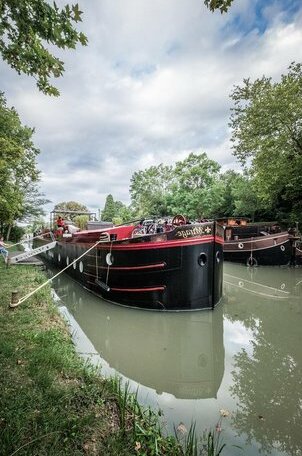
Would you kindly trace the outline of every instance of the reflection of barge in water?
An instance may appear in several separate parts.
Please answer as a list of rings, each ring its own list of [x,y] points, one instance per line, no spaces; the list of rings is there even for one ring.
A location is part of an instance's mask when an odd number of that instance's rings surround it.
[[[252,223],[248,223],[248,219],[243,217],[239,218],[230,218],[219,219],[219,223],[224,224],[224,259],[227,261],[242,263],[248,266],[267,265],[286,265],[294,261],[295,251],[295,237],[286,231],[281,231],[281,228],[274,222]]]
[[[177,398],[184,399],[215,398],[221,383],[224,372],[223,314],[223,305],[217,305],[215,312],[207,311],[200,312],[172,313],[144,312],[140,310],[129,311],[121,306],[113,306],[88,293],[76,283],[71,281],[67,276],[62,276],[58,279],[58,292],[62,300],[103,359],[119,373],[140,384],[153,389],[159,393],[163,392],[171,394]]]
[[[272,268],[265,268],[265,273],[262,273],[261,268],[246,268],[241,265],[228,263],[224,276],[224,290],[227,297],[238,295],[238,297],[247,296],[252,300],[256,299],[265,301],[276,301],[301,299],[302,281],[301,269],[297,268],[284,268],[280,269]]]
[[[138,231],[136,225],[132,224],[121,226],[63,234],[57,241],[55,248],[42,254],[45,260],[60,268],[64,268],[78,259],[66,272],[74,279],[91,291],[111,302],[133,307],[155,310],[196,310],[214,308],[222,296],[223,252],[223,229],[215,222],[188,224],[182,224],[181,216],[176,216],[173,220],[169,231],[164,232],[164,226],[154,222],[143,231]],[[43,245],[48,240],[39,239],[36,244]],[[88,253],[80,259],[78,258],[90,249]]]

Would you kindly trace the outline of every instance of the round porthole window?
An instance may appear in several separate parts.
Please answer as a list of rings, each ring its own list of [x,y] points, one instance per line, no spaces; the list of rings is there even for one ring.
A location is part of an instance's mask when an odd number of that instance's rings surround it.
[[[221,259],[221,256],[219,251],[217,251],[216,254],[216,262],[219,263],[220,263]]]
[[[281,251],[285,252],[283,251],[285,251],[285,246],[283,245],[280,246]]]
[[[67,255],[66,260],[67,267],[69,264],[69,258]]]
[[[239,243],[238,246],[240,249],[243,249],[244,246],[243,243]]]
[[[59,252],[58,257],[58,262],[61,262],[61,256]]]
[[[198,262],[200,266],[205,266],[207,262],[207,256],[206,254],[202,252],[202,254],[201,252],[198,258]]]
[[[83,265],[82,260],[79,264],[79,269],[82,274],[83,271]]]
[[[111,266],[113,264],[114,260],[113,255],[110,253],[109,252],[106,256],[106,261],[107,265]]]

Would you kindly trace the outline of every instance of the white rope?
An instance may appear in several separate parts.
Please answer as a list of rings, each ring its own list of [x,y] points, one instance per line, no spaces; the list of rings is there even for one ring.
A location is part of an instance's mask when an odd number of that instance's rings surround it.
[[[25,301],[34,294],[42,288],[47,284],[53,280],[70,267],[83,257],[99,244],[102,241],[97,241],[94,245],[87,250],[76,259],[68,265],[62,270],[49,279],[37,288],[23,297],[19,299],[19,301],[15,304],[11,304],[10,307],[17,307],[17,306]]]
[[[43,233],[39,235],[35,236],[25,240],[20,241],[14,244],[7,245],[7,247],[8,249],[17,245],[26,243],[32,241],[34,239],[39,238],[37,237],[42,237],[52,232],[49,232],[51,231],[44,233]]]

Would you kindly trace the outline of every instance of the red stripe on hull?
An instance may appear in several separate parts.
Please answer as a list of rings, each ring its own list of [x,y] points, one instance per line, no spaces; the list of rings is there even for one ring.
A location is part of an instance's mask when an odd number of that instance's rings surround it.
[[[110,291],[127,292],[148,292],[159,291],[163,291],[165,290],[165,286],[158,286],[158,287],[140,288],[110,288]]]
[[[110,243],[98,244],[97,249],[103,249],[108,250],[109,247],[112,250],[143,250],[160,249],[174,247],[182,247],[207,243],[212,242],[223,244],[223,240],[220,238],[212,236],[203,236],[205,237],[191,239],[175,240],[159,242],[144,242],[138,243],[120,244]],[[93,245],[91,242],[87,243],[81,243],[76,243],[73,245],[79,245],[82,247],[88,248]]]
[[[161,263],[148,265],[136,266],[124,266],[118,267],[110,266],[110,270],[137,270],[156,269],[162,269],[166,267],[167,266],[165,262]],[[101,269],[108,269],[108,266],[98,266],[100,270]]]

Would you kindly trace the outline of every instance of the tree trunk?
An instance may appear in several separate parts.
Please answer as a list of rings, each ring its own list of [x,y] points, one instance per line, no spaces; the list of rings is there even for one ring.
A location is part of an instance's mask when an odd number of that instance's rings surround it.
[[[12,226],[13,225],[9,224],[6,237],[6,240],[9,241],[11,231],[12,227]]]

